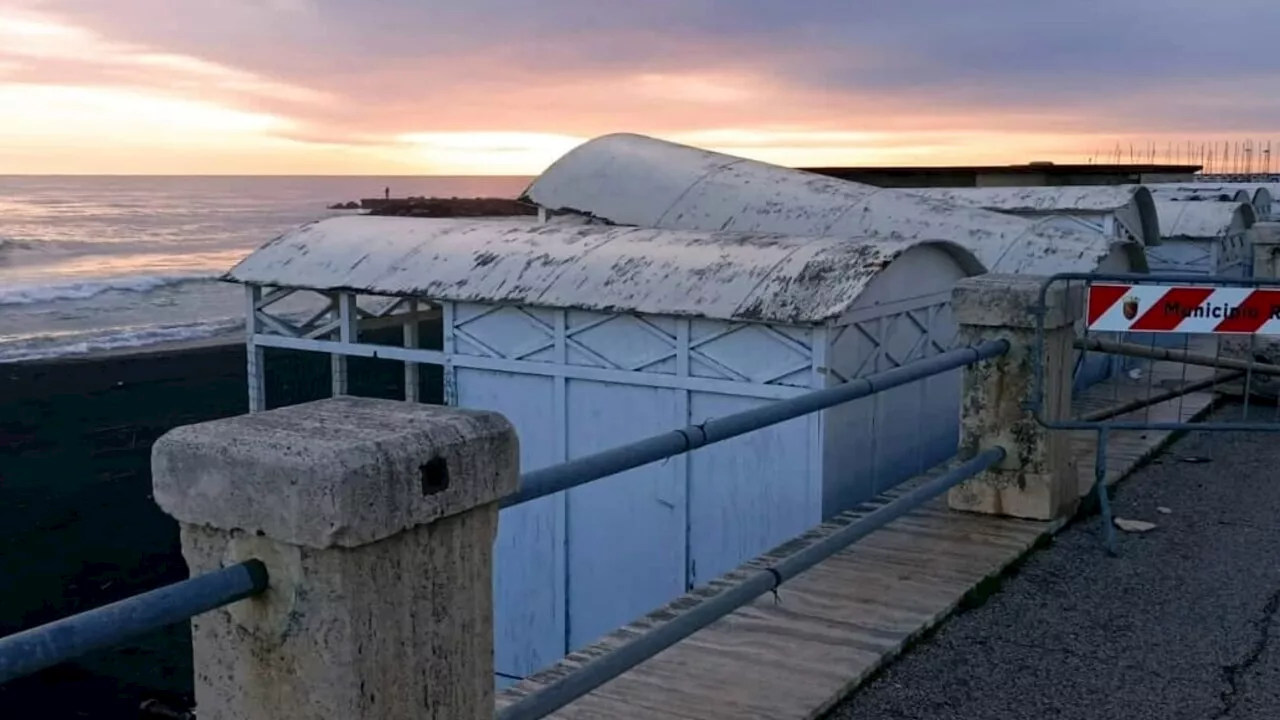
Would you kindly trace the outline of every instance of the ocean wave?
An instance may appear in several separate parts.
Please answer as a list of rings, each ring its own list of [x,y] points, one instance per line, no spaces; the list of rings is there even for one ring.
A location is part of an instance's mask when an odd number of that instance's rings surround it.
[[[117,253],[122,249],[131,251],[137,248],[146,249],[153,246],[144,242],[130,243],[115,243],[87,240],[61,239],[32,239],[0,236],[0,251],[17,254],[58,255],[66,255],[96,252],[100,254]]]
[[[193,283],[216,281],[217,275],[210,273],[159,275],[140,275],[112,278],[42,284],[35,284],[0,287],[0,305],[25,305],[63,300],[83,300],[108,292],[122,292],[145,293],[163,288]]]
[[[79,255],[110,255],[171,253],[180,254],[196,251],[251,250],[261,244],[256,237],[247,238],[233,233],[193,232],[182,233],[179,229],[161,234],[153,233],[144,237],[135,237],[104,239],[88,239],[72,237],[46,237],[0,236],[0,250],[58,256]]]
[[[0,340],[0,364],[39,360],[137,348],[169,343],[207,340],[225,336],[229,339],[244,330],[243,318],[220,318],[198,322],[113,328],[109,330],[78,333],[68,333]]]

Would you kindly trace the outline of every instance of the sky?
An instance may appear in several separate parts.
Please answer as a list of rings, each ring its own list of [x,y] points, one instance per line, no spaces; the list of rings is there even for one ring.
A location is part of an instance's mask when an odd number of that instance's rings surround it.
[[[1280,167],[1280,3],[1275,0],[892,0],[466,0],[0,0],[0,174],[536,174],[577,143],[611,132],[635,132],[788,166],[1000,164],[1038,160],[1107,162],[1154,151],[1156,161],[1185,159],[1187,143],[1274,142],[1273,170]]]

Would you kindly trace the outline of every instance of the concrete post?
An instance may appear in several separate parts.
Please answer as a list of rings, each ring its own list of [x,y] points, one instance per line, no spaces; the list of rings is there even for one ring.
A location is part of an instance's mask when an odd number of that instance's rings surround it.
[[[1252,277],[1262,279],[1280,279],[1280,222],[1258,222],[1245,235],[1251,247]],[[1246,360],[1259,359],[1273,364],[1280,360],[1280,343],[1274,336],[1260,335],[1224,335],[1218,340],[1220,352],[1227,357]],[[1225,391],[1234,395],[1243,395],[1246,391],[1251,395],[1272,399],[1280,395],[1280,383],[1272,376],[1255,373],[1248,378],[1247,383],[1243,380],[1227,384]]]
[[[1027,405],[1037,389],[1036,368],[1039,362],[1044,369],[1042,388],[1045,418],[1063,418],[1070,412],[1075,324],[1082,306],[1079,284],[1069,289],[1066,281],[1051,284],[1046,300],[1044,349],[1035,348],[1038,321],[1033,313],[1044,277],[990,274],[960,280],[953,293],[952,313],[959,326],[960,344],[975,344],[984,340],[1007,338],[1011,345],[1009,354],[965,368],[962,385],[961,451],[976,451],[997,445],[1005,447],[1008,456],[1003,464],[951,490],[948,499],[952,509],[1041,520],[1059,518],[1074,511],[1080,495],[1069,433],[1044,429]]]
[[[1247,232],[1252,245],[1253,277],[1272,279],[1280,278],[1280,222],[1258,222]]]
[[[180,523],[183,553],[193,575],[254,557],[266,563],[271,588],[263,595],[193,619],[196,709],[201,720],[359,720],[492,719],[494,713],[492,559],[500,499],[517,489],[519,444],[511,424],[500,414],[393,401],[341,397],[177,428],[156,441],[152,457],[155,500]]]

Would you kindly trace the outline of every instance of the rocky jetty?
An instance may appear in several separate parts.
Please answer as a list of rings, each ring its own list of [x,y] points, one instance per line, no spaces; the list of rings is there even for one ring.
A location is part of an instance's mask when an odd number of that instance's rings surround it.
[[[479,197],[473,198],[409,197],[405,198],[374,198],[330,205],[328,209],[345,210],[364,209],[371,215],[425,217],[463,217],[530,216],[538,214],[536,207],[509,198]]]

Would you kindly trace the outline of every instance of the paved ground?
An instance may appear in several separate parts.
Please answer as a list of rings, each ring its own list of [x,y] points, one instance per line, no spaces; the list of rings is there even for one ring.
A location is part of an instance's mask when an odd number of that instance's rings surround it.
[[[1145,534],[1119,534],[1120,557],[1108,558],[1101,547],[1097,515],[1077,522],[1034,556],[984,604],[955,618],[830,714],[827,720],[1013,720],[1018,718],[1207,720],[1220,718],[1270,720],[1280,718],[1280,454],[1280,433],[1232,433],[1192,433],[1173,445],[1162,457],[1118,486],[1114,503],[1117,517],[1154,521],[1159,527]],[[1276,410],[1252,408],[1251,419],[1271,418]],[[1238,407],[1218,412],[1223,419],[1239,418]]]

